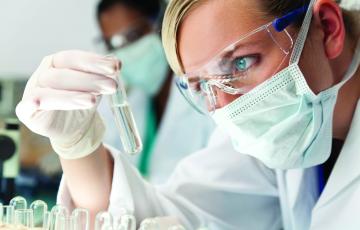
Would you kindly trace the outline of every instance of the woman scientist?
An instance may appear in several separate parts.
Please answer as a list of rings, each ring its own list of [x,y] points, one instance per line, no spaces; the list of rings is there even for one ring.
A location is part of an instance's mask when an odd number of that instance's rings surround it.
[[[150,182],[157,184],[164,183],[172,172],[178,161],[187,155],[206,146],[214,125],[211,119],[205,119],[188,105],[181,95],[173,81],[173,74],[166,59],[157,27],[162,16],[162,0],[101,0],[97,8],[97,16],[102,33],[102,37],[108,51],[114,54],[122,63],[121,76],[129,91],[129,99],[144,145],[143,151],[134,160],[140,171]],[[106,100],[102,100],[99,106],[99,111],[106,127],[103,142],[121,150],[120,140],[118,130],[113,128],[114,122],[110,108]],[[176,139],[181,139],[188,144],[184,145]]]
[[[342,11],[336,2],[329,0],[198,0],[172,0],[168,7],[163,26],[163,43],[170,63],[175,73],[179,74],[178,87],[195,108],[211,115],[221,128],[228,133],[237,152],[233,151],[225,137],[215,133],[208,148],[190,156],[179,164],[167,185],[157,188],[145,183],[123,158],[122,154],[101,145],[103,130],[96,110],[96,95],[113,93],[116,83],[114,77],[116,66],[115,61],[76,51],[64,52],[46,57],[29,81],[22,101],[17,108],[18,117],[35,132],[49,137],[63,164],[64,180],[59,195],[59,201],[70,206],[88,207],[93,212],[107,208],[117,216],[121,207],[132,211],[139,220],[151,216],[177,216],[188,229],[194,229],[202,224],[215,229],[357,229],[360,225],[360,170],[359,163],[360,107],[359,103],[360,89],[360,63],[359,26],[354,12]],[[91,79],[88,84],[78,84],[85,79]]]

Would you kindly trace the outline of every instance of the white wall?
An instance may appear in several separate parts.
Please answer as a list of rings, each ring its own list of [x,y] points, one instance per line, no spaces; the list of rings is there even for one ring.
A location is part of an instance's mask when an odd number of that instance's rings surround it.
[[[95,16],[95,7],[98,0],[1,0],[0,5],[0,78],[9,77],[20,77],[27,78],[34,71],[41,60],[44,56],[60,50],[69,49],[95,50],[94,44],[94,40],[98,34]],[[360,5],[360,0],[343,0],[345,6]]]
[[[0,78],[9,77],[28,77],[36,68],[43,56],[65,49],[73,49],[94,50],[94,40],[98,33],[95,15],[95,9],[97,0],[2,0],[0,3]]]

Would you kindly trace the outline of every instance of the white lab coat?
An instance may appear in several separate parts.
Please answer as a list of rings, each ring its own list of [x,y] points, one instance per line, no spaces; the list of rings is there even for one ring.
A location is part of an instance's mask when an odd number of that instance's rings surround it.
[[[341,153],[321,197],[317,197],[317,185],[315,168],[291,170],[271,170],[252,157],[234,151],[228,137],[219,130],[216,130],[208,147],[182,160],[166,185],[155,187],[143,180],[137,172],[118,151],[111,149],[114,160],[114,173],[109,209],[116,217],[121,212],[121,208],[125,208],[133,212],[139,220],[149,217],[160,216],[177,216],[189,230],[195,229],[200,226],[206,226],[210,229],[221,230],[270,230],[275,229],[298,230],[338,230],[342,229],[351,230],[360,230],[360,100],[355,115]],[[58,198],[61,203],[71,208],[72,202],[64,179],[61,184]]]
[[[215,125],[210,118],[202,116],[191,107],[182,96],[175,84],[171,84],[169,97],[161,123],[158,129],[149,164],[149,172],[148,179],[151,183],[158,184],[165,183],[180,160],[189,154],[194,152],[207,146],[210,136],[214,129]],[[145,140],[146,118],[147,108],[150,102],[150,98],[141,90],[133,89],[129,95],[129,100],[142,140]],[[118,149],[122,148],[118,132],[114,124],[114,119],[108,101],[104,100],[99,104],[99,111],[107,128],[103,142]],[[140,159],[140,154],[129,160],[137,165]]]
[[[348,9],[356,10],[360,10],[360,1],[358,0],[342,0],[341,5],[343,8]]]

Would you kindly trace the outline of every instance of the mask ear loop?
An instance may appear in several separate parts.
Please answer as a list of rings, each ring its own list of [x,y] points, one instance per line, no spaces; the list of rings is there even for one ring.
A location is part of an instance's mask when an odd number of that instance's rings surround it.
[[[292,64],[299,63],[303,49],[305,45],[306,39],[307,39],[310,28],[311,23],[313,14],[313,7],[317,0],[311,0],[301,28],[298,36],[294,46],[293,52],[291,55],[290,61],[290,65]]]
[[[338,90],[339,89],[351,79],[356,73],[360,64],[360,39],[357,44],[357,45],[353,58],[353,60],[350,65],[347,72],[346,73],[344,77],[341,82],[337,84],[334,88],[334,90]]]

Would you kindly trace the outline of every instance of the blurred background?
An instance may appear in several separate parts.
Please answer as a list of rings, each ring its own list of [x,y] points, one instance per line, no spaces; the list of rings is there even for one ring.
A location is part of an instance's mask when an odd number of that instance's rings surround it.
[[[59,1],[39,0],[34,1],[28,0],[6,0],[0,2],[0,27],[2,31],[0,38],[0,168],[2,181],[0,185],[0,193],[4,204],[15,195],[21,195],[31,200],[40,198],[46,201],[51,205],[55,203],[56,192],[61,174],[61,168],[57,158],[46,139],[32,133],[19,123],[15,116],[14,109],[22,94],[25,84],[44,56],[48,55],[61,50],[72,49],[77,49],[100,52],[102,48],[98,48],[95,41],[100,34],[98,30],[95,14],[97,0],[63,0]]]
[[[6,203],[8,199],[16,195],[21,195],[31,200],[39,198],[46,201],[51,205],[55,203],[56,192],[61,174],[61,168],[57,158],[46,139],[33,134],[19,123],[15,116],[14,109],[21,96],[26,82],[43,57],[58,51],[68,49],[78,49],[99,52],[103,52],[105,48],[96,44],[100,34],[97,24],[95,11],[98,0],[64,0],[58,1],[52,0],[2,0],[0,8],[0,27],[2,31],[0,38],[0,174],[1,178],[0,189],[1,199]],[[343,0],[344,7],[360,7],[360,0]]]

